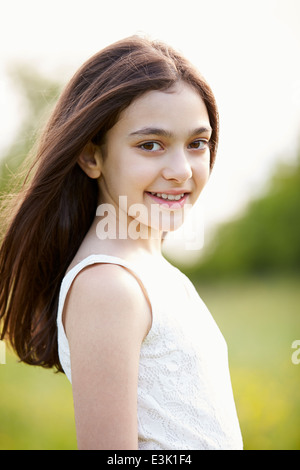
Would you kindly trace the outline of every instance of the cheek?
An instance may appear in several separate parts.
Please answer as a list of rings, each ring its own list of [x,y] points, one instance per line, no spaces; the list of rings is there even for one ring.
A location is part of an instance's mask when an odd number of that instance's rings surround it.
[[[117,194],[123,196],[127,195],[128,203],[132,204],[136,202],[142,203],[141,197],[146,189],[147,191],[155,177],[148,167],[139,164],[139,162],[134,162],[129,158],[128,160],[124,159],[111,166],[105,175],[105,182],[111,193]]]
[[[209,178],[210,174],[210,163],[209,159],[208,159],[204,161],[199,162],[199,164],[194,167],[193,171],[193,175],[195,183],[197,187],[197,189],[201,191],[207,182]]]
[[[131,161],[129,160],[125,166],[124,170],[124,174],[126,174],[127,180],[131,186],[132,190],[146,190],[157,177],[159,172],[156,167],[143,160],[139,161],[140,160]]]

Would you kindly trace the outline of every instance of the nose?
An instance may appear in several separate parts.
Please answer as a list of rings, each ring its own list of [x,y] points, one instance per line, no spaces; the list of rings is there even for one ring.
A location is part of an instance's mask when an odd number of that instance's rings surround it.
[[[187,182],[192,176],[192,169],[187,155],[186,155],[184,150],[178,150],[169,154],[167,162],[163,170],[163,177],[167,180],[173,180],[179,183]]]

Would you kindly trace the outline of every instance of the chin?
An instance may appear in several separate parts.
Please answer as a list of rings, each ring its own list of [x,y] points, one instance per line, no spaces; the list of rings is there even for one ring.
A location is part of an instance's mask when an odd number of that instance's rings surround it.
[[[164,210],[160,210],[155,214],[150,214],[152,215],[150,223],[150,227],[161,232],[171,232],[175,231],[180,228],[183,224],[186,217],[185,211],[181,210],[176,211]]]

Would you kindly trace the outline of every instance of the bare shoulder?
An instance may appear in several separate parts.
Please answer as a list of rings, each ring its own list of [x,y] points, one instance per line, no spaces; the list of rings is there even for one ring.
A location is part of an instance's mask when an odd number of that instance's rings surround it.
[[[139,282],[131,272],[121,266],[112,264],[99,264],[89,266],[80,272],[76,277],[69,291],[64,313],[64,319],[67,336],[72,334],[74,326],[82,322],[87,326],[90,323],[92,327],[99,323],[110,328],[118,324],[129,328],[138,327],[144,330],[143,337],[147,335],[151,325],[151,308],[148,300]]]
[[[149,329],[151,320],[151,310],[143,291],[135,277],[123,267],[116,265],[97,264],[89,267],[80,272],[71,286],[64,311],[65,317],[64,322],[70,348],[73,396],[78,445],[80,449],[137,449],[137,391],[140,350],[142,342]]]

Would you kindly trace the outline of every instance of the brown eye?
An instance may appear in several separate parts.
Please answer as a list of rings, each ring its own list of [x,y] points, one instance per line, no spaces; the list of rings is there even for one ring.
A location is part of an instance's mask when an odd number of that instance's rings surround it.
[[[156,142],[147,142],[140,145],[140,148],[147,151],[157,151],[161,149],[161,145]]]
[[[195,140],[197,141],[193,141],[188,147],[192,149],[199,150],[203,150],[207,147],[208,143],[206,140]]]

